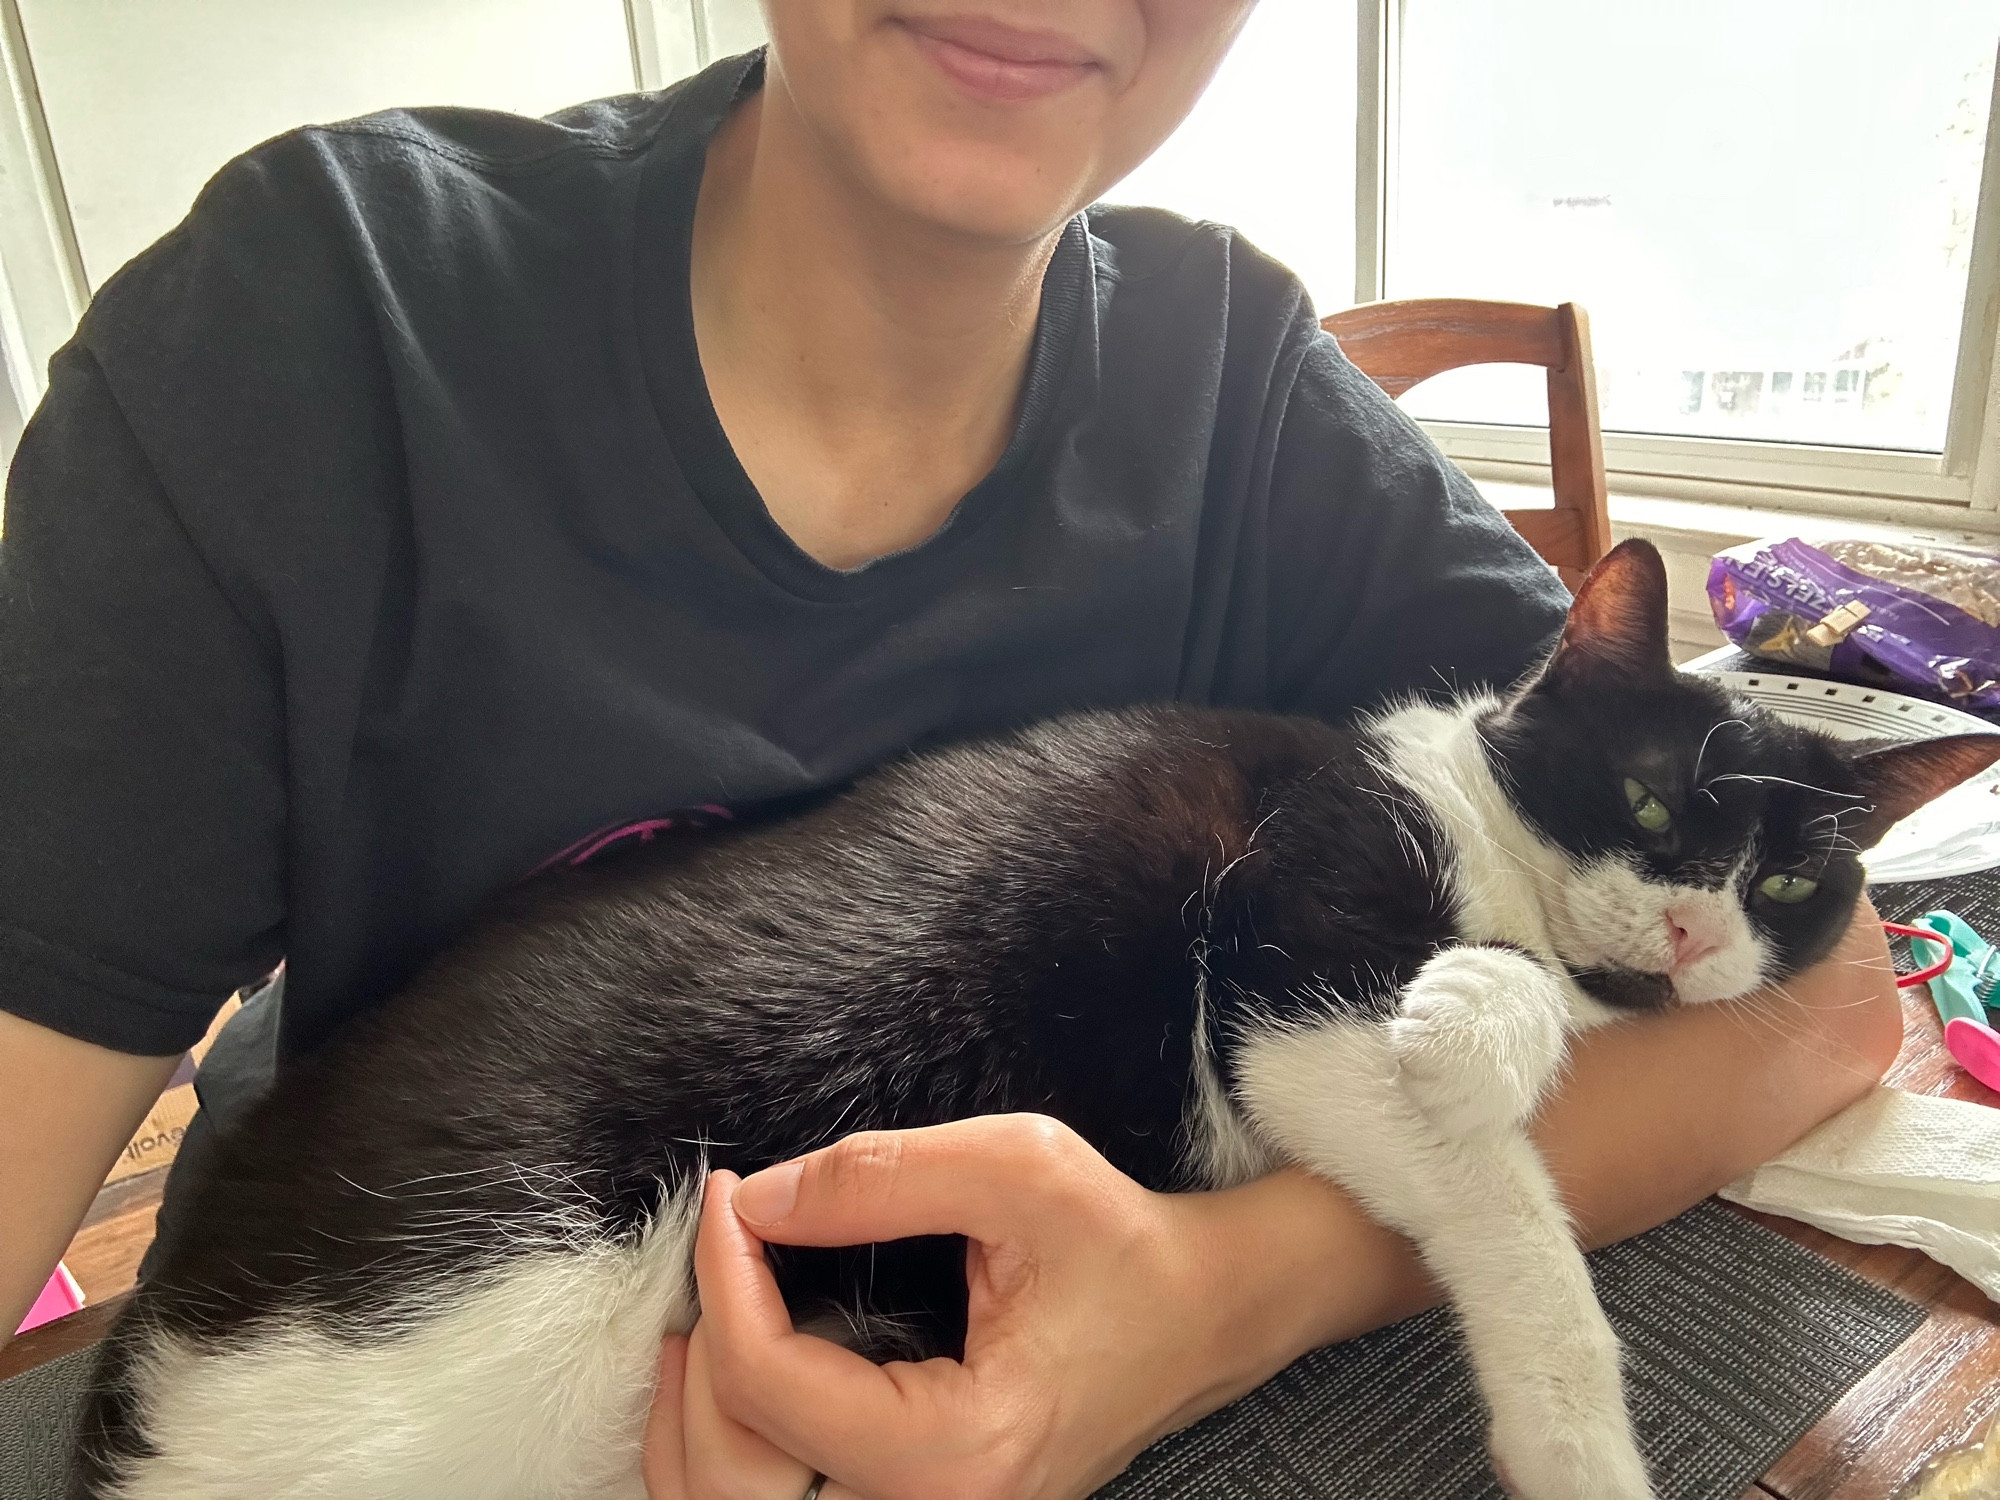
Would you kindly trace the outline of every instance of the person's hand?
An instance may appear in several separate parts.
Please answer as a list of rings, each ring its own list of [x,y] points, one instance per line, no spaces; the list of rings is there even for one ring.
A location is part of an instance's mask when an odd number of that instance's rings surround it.
[[[1110,1478],[1153,1439],[1201,1415],[1268,1372],[1231,1350],[1222,1312],[1206,1285],[1219,1267],[1201,1195],[1155,1195],[1127,1179],[1064,1125],[1041,1116],[992,1116],[921,1130],[862,1134],[742,1182],[722,1171],[712,1176],[695,1257],[703,1315],[690,1339],[669,1341],[645,1451],[651,1500],[798,1500],[817,1471],[829,1475],[822,1500],[1025,1500],[1083,1495]],[[964,1359],[875,1365],[829,1342],[795,1332],[763,1254],[763,1242],[832,1247],[944,1232],[968,1236],[969,1321]]]

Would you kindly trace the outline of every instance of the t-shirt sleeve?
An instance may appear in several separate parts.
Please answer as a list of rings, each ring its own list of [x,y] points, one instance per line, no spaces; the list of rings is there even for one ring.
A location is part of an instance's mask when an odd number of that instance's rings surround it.
[[[283,744],[277,649],[233,606],[190,536],[93,356],[80,340],[53,361],[49,392],[22,436],[9,478],[0,556],[0,860],[0,1006],[42,1025],[125,1052],[166,1056],[197,1041],[227,994],[270,971],[281,957],[284,813]]]
[[[1401,409],[1341,354],[1331,336],[1314,333],[1283,410],[1271,472],[1267,529],[1270,706],[1335,719],[1403,693],[1431,694],[1508,684],[1544,654],[1561,625],[1569,597],[1553,572]]]

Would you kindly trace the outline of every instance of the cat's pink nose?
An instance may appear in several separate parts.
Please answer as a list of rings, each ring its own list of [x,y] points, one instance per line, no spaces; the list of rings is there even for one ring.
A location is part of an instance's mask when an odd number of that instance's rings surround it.
[[[1721,946],[1720,941],[1702,929],[1703,924],[1684,911],[1670,908],[1665,916],[1673,956],[1672,967],[1676,969],[1686,968],[1715,953]]]

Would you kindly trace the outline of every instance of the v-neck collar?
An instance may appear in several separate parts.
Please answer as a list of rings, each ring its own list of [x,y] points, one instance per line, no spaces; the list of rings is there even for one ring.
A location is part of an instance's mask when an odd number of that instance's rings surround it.
[[[666,130],[644,166],[637,203],[633,298],[642,367],[667,446],[696,498],[744,556],[770,580],[795,595],[831,602],[863,598],[929,572],[940,565],[1012,493],[1045,436],[1064,383],[1079,323],[1087,316],[1093,268],[1088,232],[1080,214],[1065,227],[1043,280],[1037,326],[1014,430],[995,466],[958,503],[938,530],[916,545],[849,570],[830,567],[805,552],[775,520],[738,459],[717,416],[700,362],[694,327],[690,280],[693,226],[708,146],[730,112],[763,83],[764,57],[761,51],[718,64],[688,82],[676,128]]]

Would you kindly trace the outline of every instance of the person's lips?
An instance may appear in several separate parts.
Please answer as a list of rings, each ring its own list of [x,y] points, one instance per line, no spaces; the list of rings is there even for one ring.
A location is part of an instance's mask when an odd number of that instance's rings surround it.
[[[1073,86],[1099,69],[1098,59],[1088,49],[1059,34],[1016,29],[985,17],[902,17],[901,24],[921,51],[952,81],[974,96],[1002,103],[1042,98]]]

